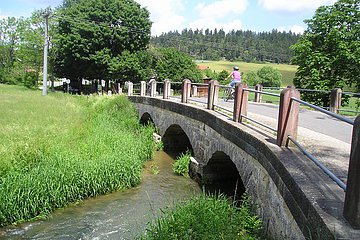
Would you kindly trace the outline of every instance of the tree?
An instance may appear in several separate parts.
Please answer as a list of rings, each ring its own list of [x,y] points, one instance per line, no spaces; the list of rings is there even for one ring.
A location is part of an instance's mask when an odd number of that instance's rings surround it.
[[[1,62],[0,69],[0,83],[20,84],[29,87],[36,87],[42,63],[43,43],[43,18],[39,16],[40,11],[35,11],[30,18],[21,18],[17,19],[13,17],[10,17],[6,19],[0,20],[0,29],[1,34],[0,39],[0,58]]]
[[[265,87],[280,87],[282,82],[282,75],[280,71],[270,66],[265,66],[263,67],[257,71],[258,80],[259,81],[254,84],[260,84]]]
[[[246,73],[244,77],[244,82],[248,84],[250,86],[255,86],[257,83],[258,85],[259,79],[256,71],[250,71]]]
[[[133,0],[64,0],[63,6],[59,9],[58,13],[59,19],[56,38],[54,44],[57,46],[55,63],[57,71],[56,72],[59,77],[65,77],[73,80],[90,79],[117,79],[124,76],[131,77],[131,73],[138,74],[131,70],[124,72],[124,66],[132,62],[137,52],[145,50],[149,42],[150,36],[151,23],[149,19],[149,12]],[[117,61],[124,61],[123,64]]]
[[[18,60],[16,57],[16,53],[17,45],[19,44],[20,40],[19,34],[17,30],[20,24],[23,20],[22,18],[18,19],[13,17],[9,17],[6,19],[1,19],[0,22],[0,82],[5,83],[15,83],[14,79],[8,77],[12,74],[10,74],[12,71]]]
[[[359,38],[360,34],[360,25],[359,0],[340,0],[331,6],[323,6],[317,9],[314,18],[304,21],[309,25],[303,36],[296,44],[292,46],[295,56],[292,62],[299,65],[294,81],[295,86],[299,88],[303,88],[329,91],[336,87],[342,88],[346,86],[355,86],[359,92],[360,84],[359,78],[360,74],[360,42]],[[301,95],[304,100],[313,102],[325,106],[329,106],[329,98],[328,94],[319,93],[317,94],[312,93],[311,95]]]
[[[154,64],[157,75],[160,80],[169,79],[173,81],[181,81],[186,78],[194,82],[198,82],[202,79],[202,74],[200,70],[196,66],[196,65],[193,61],[190,56],[173,48],[159,48],[152,51],[154,59]]]

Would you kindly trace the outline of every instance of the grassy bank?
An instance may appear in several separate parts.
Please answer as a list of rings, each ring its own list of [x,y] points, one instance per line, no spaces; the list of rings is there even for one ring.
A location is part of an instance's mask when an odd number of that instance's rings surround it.
[[[293,85],[293,81],[297,68],[298,67],[294,65],[282,64],[276,64],[270,63],[264,64],[252,63],[240,62],[234,61],[236,62],[224,61],[206,61],[202,62],[199,62],[198,65],[202,65],[207,66],[212,70],[219,72],[223,70],[228,70],[226,71],[231,72],[234,66],[238,66],[239,67],[241,72],[245,73],[245,74],[250,71],[255,71],[260,69],[265,66],[271,66],[277,69],[282,73],[283,77],[282,86],[285,87],[288,85]]]
[[[153,149],[152,128],[139,126],[135,110],[125,97],[89,97],[74,96],[59,94],[50,94],[44,98],[39,91],[32,91],[17,87],[0,85],[0,108],[2,112],[0,136],[2,140],[0,146],[0,226],[45,216],[56,208],[62,207],[82,199],[137,185],[140,181],[143,163],[151,157]]]
[[[190,239],[198,240],[197,239],[245,239],[260,239],[261,229],[261,221],[252,213],[248,198],[245,198],[240,207],[236,207],[233,203],[224,197],[203,196],[205,195],[177,204],[173,209],[165,210],[163,218],[156,220],[156,222],[150,225],[145,235],[140,239],[147,240]]]

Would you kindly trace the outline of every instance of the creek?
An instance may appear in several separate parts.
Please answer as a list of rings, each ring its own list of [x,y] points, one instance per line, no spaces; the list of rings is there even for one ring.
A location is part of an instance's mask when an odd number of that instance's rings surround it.
[[[142,178],[142,183],[138,186],[131,189],[116,192],[106,195],[88,199],[76,204],[71,205],[65,208],[57,210],[50,214],[47,220],[44,220],[21,224],[0,229],[0,239],[92,239],[134,239],[146,231],[147,223],[154,220],[161,215],[161,209],[173,206],[176,202],[190,198],[201,193],[201,191],[197,183],[188,178],[177,176],[172,172],[172,164],[174,160],[167,154],[163,151],[159,151],[154,154],[154,159],[146,163]]]

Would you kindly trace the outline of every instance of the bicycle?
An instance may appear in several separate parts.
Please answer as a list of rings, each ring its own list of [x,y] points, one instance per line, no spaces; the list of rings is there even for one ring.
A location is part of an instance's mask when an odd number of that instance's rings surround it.
[[[224,101],[227,102],[227,101],[235,98],[235,88],[233,87],[231,87],[229,88],[225,91],[226,96],[225,94],[225,96]]]

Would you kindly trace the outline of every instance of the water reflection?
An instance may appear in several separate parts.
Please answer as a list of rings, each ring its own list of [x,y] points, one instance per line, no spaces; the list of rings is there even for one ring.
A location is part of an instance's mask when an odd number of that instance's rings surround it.
[[[58,210],[51,214],[48,220],[24,224],[14,227],[9,227],[4,229],[0,229],[0,238],[3,239],[133,239],[145,231],[147,222],[151,221],[157,216],[161,214],[159,210],[171,205],[176,201],[189,198],[195,194],[199,194],[200,190],[197,184],[188,178],[177,176],[172,173],[171,166],[173,160],[169,155],[161,151],[156,153],[153,160],[147,163],[144,171],[142,184],[135,188],[95,198],[89,199],[77,205]],[[158,169],[159,173],[155,175],[153,169]],[[152,165],[157,167],[152,169]]]

